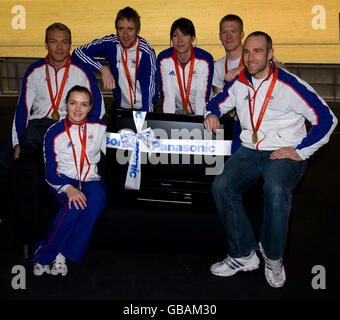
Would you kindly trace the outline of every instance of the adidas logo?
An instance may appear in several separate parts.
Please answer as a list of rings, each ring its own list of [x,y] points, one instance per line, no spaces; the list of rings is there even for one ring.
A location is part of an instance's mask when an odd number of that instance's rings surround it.
[[[173,70],[168,74],[170,75],[174,75],[172,76],[176,75],[174,71]]]

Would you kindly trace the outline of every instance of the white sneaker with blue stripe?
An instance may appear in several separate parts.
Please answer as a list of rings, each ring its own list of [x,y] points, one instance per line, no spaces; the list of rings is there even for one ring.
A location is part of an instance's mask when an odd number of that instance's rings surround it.
[[[260,261],[255,252],[256,251],[252,251],[249,255],[244,257],[238,258],[234,258],[228,255],[227,258],[220,262],[213,264],[210,268],[211,273],[218,276],[228,277],[233,275],[240,271],[249,271],[257,269],[259,266]]]
[[[266,279],[270,286],[275,287],[273,288],[278,288],[283,286],[286,280],[286,276],[284,267],[282,263],[283,259],[282,258],[275,260],[274,260],[267,258],[265,254],[262,246],[260,242],[260,252],[261,252],[265,262],[265,275]]]

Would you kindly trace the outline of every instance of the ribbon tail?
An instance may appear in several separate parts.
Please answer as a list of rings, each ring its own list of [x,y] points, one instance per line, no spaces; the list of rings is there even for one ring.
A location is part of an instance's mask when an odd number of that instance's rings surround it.
[[[136,146],[133,150],[130,158],[128,170],[125,183],[125,189],[132,190],[139,190],[140,188],[141,176],[141,158],[140,143],[138,139],[136,139]]]

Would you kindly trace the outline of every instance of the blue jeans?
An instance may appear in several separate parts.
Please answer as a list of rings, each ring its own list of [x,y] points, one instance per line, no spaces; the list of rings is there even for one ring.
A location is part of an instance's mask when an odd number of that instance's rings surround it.
[[[270,155],[273,151],[260,151],[254,150],[241,146],[225,163],[224,170],[220,175],[216,176],[212,186],[212,190],[218,212],[227,233],[227,239],[229,246],[229,255],[236,258],[247,255],[250,251],[258,249],[258,245],[255,239],[253,230],[249,219],[243,208],[242,199],[242,194],[257,182],[256,181],[262,176],[264,181],[263,187],[264,207],[264,213],[260,236],[260,241],[267,257],[271,259],[277,259],[283,256],[285,248],[288,229],[288,225],[292,201],[292,194],[293,190],[301,179],[305,170],[307,163],[306,161],[295,161],[290,159],[270,160]]]

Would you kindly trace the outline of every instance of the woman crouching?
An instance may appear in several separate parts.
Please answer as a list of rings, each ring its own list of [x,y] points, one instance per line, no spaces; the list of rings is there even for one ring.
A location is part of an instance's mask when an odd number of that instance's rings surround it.
[[[75,86],[67,93],[66,100],[67,117],[49,128],[45,135],[44,146],[44,155],[46,175],[46,181],[50,186],[54,197],[60,207],[46,236],[38,245],[37,249],[33,256],[34,267],[33,272],[37,276],[46,273],[66,275],[67,271],[66,258],[75,263],[81,262],[89,243],[92,231],[96,221],[105,207],[107,196],[104,184],[97,172],[97,165],[100,159],[101,150],[106,155],[106,125],[99,119],[93,119],[88,115],[92,107],[92,95],[86,87]]]

